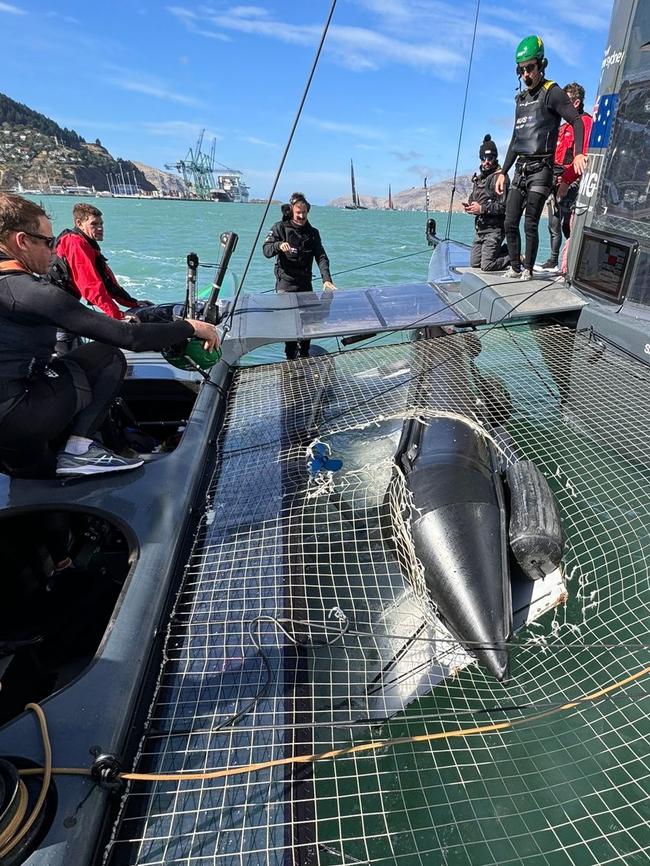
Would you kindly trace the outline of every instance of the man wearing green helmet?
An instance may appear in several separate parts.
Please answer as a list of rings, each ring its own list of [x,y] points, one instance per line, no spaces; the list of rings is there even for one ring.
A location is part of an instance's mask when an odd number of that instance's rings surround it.
[[[572,125],[575,141],[573,168],[577,175],[581,175],[585,166],[583,125],[580,115],[563,89],[554,82],[546,80],[544,73],[547,63],[544,53],[544,44],[539,36],[531,35],[520,41],[516,51],[517,74],[526,88],[516,96],[516,109],[514,130],[502,168],[495,182],[495,191],[498,196],[504,191],[507,172],[515,164],[515,175],[507,195],[505,218],[505,233],[511,265],[506,273],[507,277],[531,280],[539,243],[538,225],[546,200],[552,189],[554,178],[553,170],[554,156],[561,119]],[[521,264],[521,244],[519,224],[524,211],[526,245],[523,267]]]

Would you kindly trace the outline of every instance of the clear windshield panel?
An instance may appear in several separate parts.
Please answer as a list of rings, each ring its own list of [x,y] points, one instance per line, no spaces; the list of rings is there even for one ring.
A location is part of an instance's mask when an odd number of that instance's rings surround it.
[[[431,286],[425,283],[375,287],[360,291],[315,292],[299,293],[294,296],[297,302],[302,334],[307,337],[318,335],[326,336],[365,331],[383,331],[391,329],[405,329],[427,325],[456,325],[465,321],[447,301]]]
[[[604,174],[605,179],[602,185],[597,205],[598,225],[618,228],[621,220],[631,222],[626,231],[647,237],[650,220],[650,80],[631,85],[624,85],[621,89],[613,135],[606,159]]]
[[[439,242],[434,250],[429,265],[427,278],[429,282],[442,283],[460,281],[460,276],[456,270],[461,267],[468,267],[470,263],[470,247],[465,244],[451,240]]]
[[[647,80],[650,76],[650,54],[646,46],[650,41],[650,4],[645,0],[639,0],[631,27],[627,44],[622,61],[623,65],[623,81],[633,81]],[[616,50],[611,51],[611,44],[606,54],[606,60],[615,64],[618,59]],[[625,22],[627,16],[621,15],[620,22]],[[609,59],[612,52],[615,56]]]

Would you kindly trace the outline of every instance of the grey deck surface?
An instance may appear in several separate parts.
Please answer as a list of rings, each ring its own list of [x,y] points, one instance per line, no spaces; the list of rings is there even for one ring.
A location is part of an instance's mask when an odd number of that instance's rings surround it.
[[[505,277],[504,272],[484,272],[475,268],[464,267],[456,269],[462,280],[453,286],[453,299],[463,299],[461,306],[469,304],[489,323],[509,319],[568,312],[581,309],[587,303],[560,277],[539,274],[529,281],[523,282]]]

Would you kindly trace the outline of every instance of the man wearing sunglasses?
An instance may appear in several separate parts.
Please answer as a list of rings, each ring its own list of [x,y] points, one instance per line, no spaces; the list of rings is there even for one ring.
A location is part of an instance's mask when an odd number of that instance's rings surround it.
[[[495,195],[495,181],[499,167],[497,146],[488,133],[484,138],[479,150],[480,171],[472,177],[473,187],[467,203],[464,203],[465,212],[474,215],[476,232],[470,255],[470,266],[486,271],[493,271],[505,269],[509,263],[509,258],[503,244],[504,232],[505,194]]]
[[[126,359],[117,346],[135,351],[157,351],[195,336],[204,340],[206,350],[219,345],[215,326],[202,321],[184,320],[163,324],[143,324],[114,319],[84,307],[77,298],[42,277],[49,271],[55,239],[50,221],[42,207],[15,195],[0,193],[0,469],[15,476],[45,478],[53,476],[86,475],[135,469],[144,461],[115,455],[93,440],[120,388],[126,369]],[[90,342],[52,361],[57,329],[64,329],[99,342]]]
[[[580,115],[563,89],[554,82],[546,80],[544,72],[547,65],[542,39],[533,35],[521,41],[516,52],[517,73],[526,88],[516,96],[515,126],[503,167],[496,179],[495,190],[499,195],[504,191],[507,172],[515,164],[515,175],[507,195],[505,217],[505,233],[511,265],[506,273],[507,277],[530,281],[532,277],[539,244],[539,221],[554,181],[554,157],[560,124],[563,119],[572,126],[574,137],[574,154],[572,165],[576,176],[581,175],[587,160],[583,154],[584,130]],[[519,224],[524,212],[525,254],[522,266]]]

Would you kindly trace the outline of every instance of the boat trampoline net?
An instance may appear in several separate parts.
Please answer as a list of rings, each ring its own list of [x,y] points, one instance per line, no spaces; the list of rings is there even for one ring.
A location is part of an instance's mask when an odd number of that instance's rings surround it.
[[[378,864],[468,866],[577,866],[648,863],[649,774],[648,621],[650,375],[648,369],[584,335],[558,325],[520,325],[369,348],[238,371],[234,377],[206,506],[169,624],[162,670],[133,772],[195,775],[190,779],[131,782],[104,860],[112,864],[218,864],[222,866]],[[394,460],[404,420],[462,416],[488,439],[504,427],[521,457],[532,459],[546,476],[557,498],[567,539],[563,568],[566,590],[542,617],[521,628],[509,643],[510,679],[500,684],[473,661],[438,621],[410,535],[410,495]],[[341,470],[312,477],[306,461],[315,441],[344,463]]]

